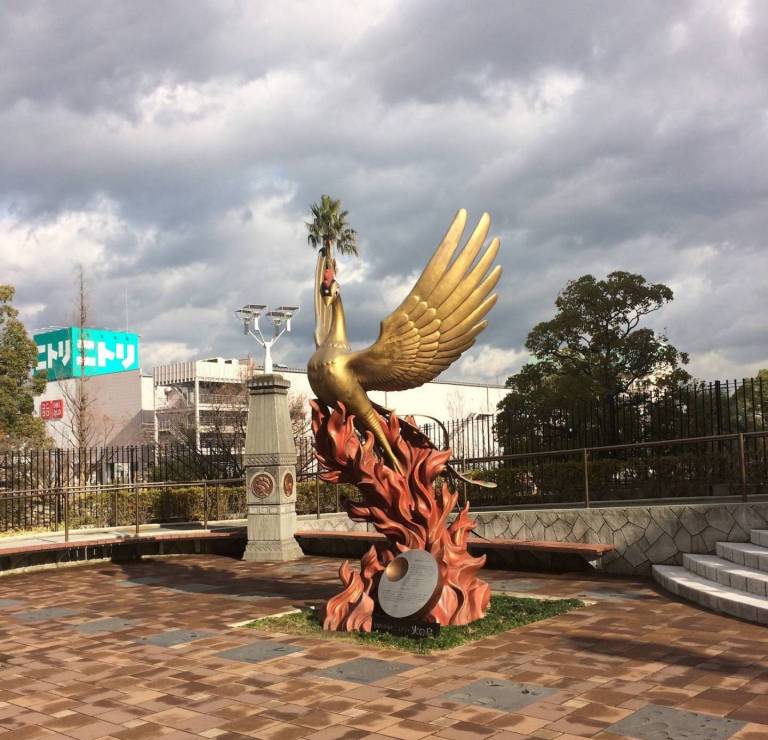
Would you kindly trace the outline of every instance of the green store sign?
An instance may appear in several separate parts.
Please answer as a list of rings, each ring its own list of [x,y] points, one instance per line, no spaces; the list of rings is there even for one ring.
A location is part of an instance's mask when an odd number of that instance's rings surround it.
[[[139,339],[137,334],[125,332],[114,332],[89,328],[70,327],[38,333],[34,337],[38,352],[37,372],[45,371],[49,380],[94,376],[122,372],[139,369]]]

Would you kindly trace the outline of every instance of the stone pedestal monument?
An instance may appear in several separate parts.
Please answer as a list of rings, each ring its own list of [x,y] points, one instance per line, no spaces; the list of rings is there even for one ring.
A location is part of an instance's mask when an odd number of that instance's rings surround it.
[[[243,559],[256,562],[290,560],[302,557],[302,552],[294,538],[296,518],[295,506],[296,496],[296,455],[286,394],[291,384],[279,374],[265,374],[254,377],[249,383],[249,404],[245,448],[246,491],[248,508],[247,532],[248,540]]]

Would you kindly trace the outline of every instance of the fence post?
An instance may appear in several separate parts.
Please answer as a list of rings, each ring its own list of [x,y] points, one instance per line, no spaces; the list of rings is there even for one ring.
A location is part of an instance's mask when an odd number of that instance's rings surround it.
[[[746,503],[748,498],[747,493],[747,479],[746,462],[744,438],[744,434],[740,432],[738,435],[739,455],[740,467],[741,493],[742,501]]]
[[[585,508],[590,508],[589,474],[588,459],[588,452],[587,448],[583,448],[583,457],[584,479],[584,498]]]
[[[321,512],[320,493],[320,486],[319,473],[316,473],[315,478],[316,505],[316,515],[317,519],[320,519]]]
[[[68,491],[64,489],[63,494],[64,522],[64,541],[69,543],[69,502]]]
[[[207,510],[208,506],[207,489],[207,484],[205,480],[203,483],[203,527],[206,531],[208,528],[208,514]]]
[[[140,501],[139,487],[135,485],[135,534],[138,538],[140,531],[140,517],[139,513]]]
[[[337,514],[339,512],[340,504],[340,499],[339,488],[338,484],[335,484],[335,510]]]
[[[113,491],[113,526],[118,526],[118,489],[116,486]]]

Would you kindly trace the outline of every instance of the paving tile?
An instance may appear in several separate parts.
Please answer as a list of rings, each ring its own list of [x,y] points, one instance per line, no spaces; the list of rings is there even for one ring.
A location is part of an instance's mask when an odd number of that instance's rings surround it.
[[[578,593],[578,597],[583,597],[594,600],[609,599],[634,600],[645,600],[655,598],[655,595],[650,593],[641,593],[629,591],[621,591],[609,589],[590,589]]]
[[[68,608],[60,607],[46,607],[23,612],[17,612],[13,614],[14,618],[27,622],[36,622],[78,615],[77,611]]]
[[[307,728],[295,725],[289,723],[278,722],[251,733],[253,737],[259,738],[262,740],[294,740],[307,735]]]
[[[270,726],[277,724],[276,720],[258,715],[251,715],[253,716],[244,717],[220,724],[219,728],[227,732],[235,733],[252,736],[257,732]]]
[[[371,732],[375,732],[401,721],[400,717],[361,710],[362,714],[348,717],[343,724]]]
[[[369,735],[368,731],[342,725],[339,725],[326,728],[311,734],[303,735],[308,740],[358,740]]]
[[[0,608],[4,608],[11,607],[19,605],[23,603],[21,600],[10,598],[0,598]]]
[[[62,739],[68,736],[36,725],[34,726],[29,726],[15,730],[6,731],[2,732],[2,737],[6,740],[38,740],[45,739],[52,740],[56,738]]]
[[[167,586],[168,589],[173,591],[193,593],[204,593],[216,591],[221,589],[221,584],[214,584],[198,582],[192,582],[186,583],[176,586]]]
[[[471,704],[511,712],[546,698],[557,693],[557,689],[526,683],[519,683],[498,679],[481,679],[456,690],[443,695],[443,699],[461,704]]]
[[[497,730],[486,726],[469,722],[459,722],[449,727],[444,728],[437,732],[435,736],[449,740],[481,740],[494,734]]]
[[[146,576],[144,577],[140,577],[130,578],[126,580],[121,580],[117,582],[117,585],[124,586],[157,586],[162,585],[166,580],[159,576]]]
[[[273,591],[248,591],[250,592],[237,594],[223,593],[222,595],[241,601],[250,601],[267,599],[282,598],[282,595]]]
[[[373,658],[355,658],[355,659],[341,663],[331,667],[313,672],[312,675],[365,684],[369,684],[412,669],[414,665],[393,661],[386,661]]]
[[[693,740],[725,740],[744,727],[745,723],[734,719],[716,717],[663,706],[648,705],[605,729],[615,734],[643,738],[643,740],[666,740],[673,738],[682,740],[686,738]]]
[[[388,726],[377,731],[380,734],[390,738],[395,738],[398,740],[418,740],[434,733],[437,728],[435,726],[425,723],[409,720],[402,720],[394,724]]]
[[[191,642],[218,634],[213,630],[191,630],[175,629],[164,632],[144,637],[139,638],[139,642],[147,643],[158,646],[167,647]]]
[[[251,663],[264,661],[294,653],[302,652],[303,648],[288,644],[270,640],[262,640],[227,650],[216,654],[217,657],[232,660]]]
[[[109,633],[133,628],[137,626],[137,622],[132,620],[109,617],[74,625],[78,632],[85,634]]]
[[[175,707],[160,712],[148,715],[144,718],[149,721],[176,729],[196,733],[216,727],[221,724],[220,718],[215,717],[203,714],[179,707]]]
[[[493,580],[489,582],[493,591],[504,591],[519,592],[534,591],[539,589],[541,584],[538,582],[534,582],[522,580]]]
[[[324,641],[308,636],[275,639],[224,626],[295,606],[318,603],[339,591],[338,559],[320,558],[289,564],[253,564],[225,557],[191,555],[174,558],[32,573],[0,580],[0,600],[19,602],[0,609],[0,737],[15,740],[42,737],[99,737],[123,740],[190,740],[197,738],[288,740],[314,736],[322,740],[417,740],[438,735],[443,740],[517,740],[524,737],[570,740],[580,733],[607,740],[629,736],[611,729],[652,705],[667,705],[684,716],[740,721],[732,735],[742,740],[768,737],[768,631],[655,594],[641,602],[623,595],[649,595],[646,582],[591,573],[548,575],[485,570],[492,587],[559,597],[590,591],[602,594],[598,604],[456,649],[423,658],[348,642]],[[501,706],[493,692],[467,693],[467,686],[528,685],[544,692],[514,711]],[[55,607],[79,610],[79,617],[60,623],[17,620],[15,612],[49,610]],[[97,632],[98,640],[76,627],[114,619],[136,622],[131,632]],[[685,732],[667,725],[668,735],[685,738]],[[361,662],[378,670],[349,671]],[[464,691],[461,702],[445,698]],[[200,634],[208,639],[179,642]],[[253,643],[266,644],[270,650],[254,649]]]

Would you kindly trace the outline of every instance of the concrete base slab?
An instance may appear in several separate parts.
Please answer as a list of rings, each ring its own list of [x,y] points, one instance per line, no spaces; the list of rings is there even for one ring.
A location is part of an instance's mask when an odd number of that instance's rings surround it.
[[[614,736],[626,736],[651,740],[670,740],[668,738],[698,740],[726,740],[744,727],[745,723],[737,720],[696,713],[664,706],[648,705],[605,729]]]
[[[110,633],[123,630],[131,629],[137,626],[137,622],[132,620],[117,618],[110,618],[109,617],[83,623],[76,625],[76,629],[83,634],[91,634],[93,635],[105,633]]]
[[[558,689],[545,687],[535,684],[518,683],[510,681],[497,679],[484,679],[470,684],[460,689],[443,695],[444,699],[453,702],[476,705],[492,709],[498,709],[505,712],[515,712],[519,709],[557,693]]]
[[[77,611],[67,608],[53,607],[47,607],[13,614],[14,618],[27,622],[36,622],[67,617],[79,615]]]
[[[140,641],[154,645],[164,647],[170,647],[191,642],[218,634],[212,630],[191,630],[175,629],[141,638]]]
[[[216,657],[237,661],[252,663],[264,661],[294,653],[303,652],[304,648],[275,641],[266,640],[262,640],[218,653],[217,652]]]
[[[385,678],[413,669],[414,665],[395,661],[366,658],[356,658],[319,671],[314,671],[312,675],[319,676],[357,683],[370,684]]]

